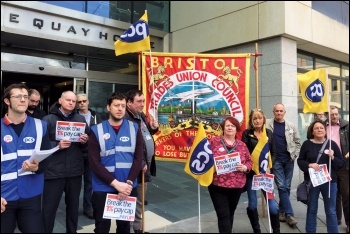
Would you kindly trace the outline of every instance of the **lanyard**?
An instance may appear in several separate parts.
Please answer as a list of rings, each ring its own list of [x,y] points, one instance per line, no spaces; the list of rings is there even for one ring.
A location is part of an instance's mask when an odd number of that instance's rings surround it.
[[[230,150],[229,151],[222,137],[221,138],[221,142],[223,145],[225,149],[228,153],[230,153],[234,152],[234,151],[236,148],[238,144],[237,140],[236,143],[232,149]]]

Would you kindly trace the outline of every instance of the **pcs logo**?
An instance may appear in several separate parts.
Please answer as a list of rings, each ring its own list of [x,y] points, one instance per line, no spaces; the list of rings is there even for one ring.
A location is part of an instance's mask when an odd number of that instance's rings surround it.
[[[306,89],[305,93],[305,97],[312,102],[316,103],[321,102],[323,97],[325,93],[325,85],[318,79],[317,79],[311,83]]]
[[[195,175],[199,175],[204,174],[214,165],[214,161],[211,149],[208,141],[205,137],[205,139],[201,140],[198,144],[193,151],[191,158],[190,156],[189,168],[191,172]]]
[[[120,37],[121,41],[131,43],[141,41],[148,37],[149,35],[149,31],[148,27],[147,22],[146,22],[142,20],[139,20],[136,22],[127,29]]]

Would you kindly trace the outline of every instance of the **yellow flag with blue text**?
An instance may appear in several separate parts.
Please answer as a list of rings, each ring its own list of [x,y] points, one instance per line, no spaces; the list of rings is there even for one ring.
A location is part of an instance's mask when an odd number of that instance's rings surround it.
[[[320,112],[328,112],[328,99],[329,97],[327,83],[328,76],[327,75],[326,69],[320,69],[316,70],[313,70],[301,75],[298,75],[298,80],[301,92],[302,99],[304,103],[303,113],[307,113],[309,112],[313,113]]]
[[[199,123],[199,124],[197,133],[189,153],[188,159],[185,165],[184,170],[186,173],[190,175],[197,180],[200,185],[204,186],[208,186],[212,183],[213,175],[215,171],[214,162],[212,151],[202,122]]]
[[[256,174],[265,173],[267,173],[266,172],[268,168],[272,168],[272,161],[270,151],[266,129],[265,124],[262,131],[262,132],[257,144],[254,149],[251,155],[253,164],[252,169]]]
[[[143,16],[126,30],[114,44],[116,57],[117,56],[123,54],[148,50],[150,50],[150,42],[149,29],[148,22],[147,11],[146,11]]]

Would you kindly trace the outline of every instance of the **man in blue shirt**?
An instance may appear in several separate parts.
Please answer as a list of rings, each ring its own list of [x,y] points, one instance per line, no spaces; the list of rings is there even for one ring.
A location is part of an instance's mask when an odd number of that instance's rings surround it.
[[[272,131],[277,153],[272,169],[272,172],[275,176],[275,182],[277,186],[280,198],[279,207],[279,218],[281,222],[287,222],[289,226],[294,227],[297,223],[294,217],[293,209],[291,205],[290,198],[291,183],[293,175],[295,159],[298,157],[301,145],[300,142],[300,136],[298,130],[294,124],[284,119],[286,112],[284,105],[281,102],[274,105],[273,112],[274,118],[266,120],[266,127]]]

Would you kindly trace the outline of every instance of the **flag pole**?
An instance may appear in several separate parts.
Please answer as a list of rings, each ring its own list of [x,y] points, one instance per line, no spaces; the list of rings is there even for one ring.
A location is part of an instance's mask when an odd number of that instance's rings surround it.
[[[201,233],[201,217],[200,202],[200,186],[199,182],[197,183],[198,189],[198,214],[199,212],[198,219],[198,225],[199,233]]]
[[[142,220],[141,218],[142,222],[142,233],[146,232],[145,231],[144,227],[145,219],[144,221],[145,216],[144,215],[145,209],[144,205],[145,191],[144,187],[145,185],[145,172],[142,168]]]
[[[329,151],[331,150],[332,132],[333,131],[330,117],[330,102],[331,96],[329,90],[329,85],[328,72],[326,69],[326,76],[327,80],[326,85],[326,91],[328,94],[328,104],[327,102],[328,108],[328,120],[330,133],[329,140]],[[329,157],[329,174],[331,174],[331,157]],[[330,198],[330,191],[331,181],[329,181],[329,185],[328,198]]]
[[[267,211],[268,217],[269,229],[269,233],[272,233],[271,228],[270,214],[269,209],[268,192],[265,192],[266,198],[265,196],[266,202]]]
[[[140,91],[141,89],[141,52],[139,52],[138,55],[138,87]]]
[[[201,217],[200,200],[200,185],[198,181],[197,185],[198,189],[197,187],[198,193],[197,191],[198,199],[198,230],[200,234],[201,232]],[[195,127],[196,109],[196,102],[193,94],[192,103],[192,113],[193,127]],[[194,55],[194,65],[193,70],[197,69],[195,67],[196,62],[196,58]],[[192,92],[194,93],[195,88],[194,87],[194,81],[192,81]]]
[[[255,60],[254,62],[255,74],[256,96],[256,108],[259,108],[259,85],[258,68],[258,55],[259,57],[258,50],[258,43],[255,43]],[[266,216],[265,207],[265,203],[264,199],[262,199],[261,198],[262,206],[262,216],[264,217]],[[263,192],[261,190],[261,197],[263,198]]]

